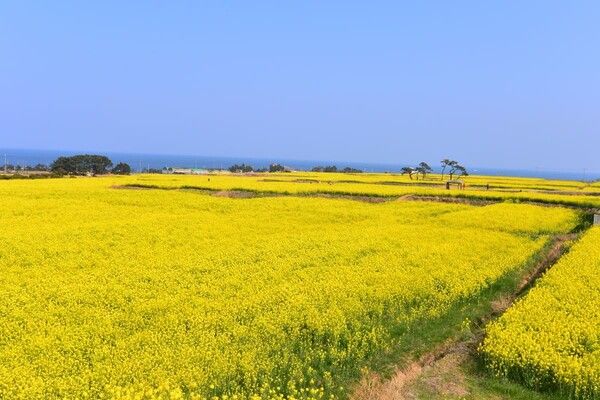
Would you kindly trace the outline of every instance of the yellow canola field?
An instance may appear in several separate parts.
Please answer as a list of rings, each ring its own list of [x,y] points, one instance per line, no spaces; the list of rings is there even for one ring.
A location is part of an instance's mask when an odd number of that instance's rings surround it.
[[[549,233],[568,231],[576,222],[576,212],[529,205],[505,204],[482,207],[453,204],[395,201],[377,204],[337,199],[290,197],[232,199],[176,190],[121,190],[112,188],[136,178],[103,178],[0,181],[0,359],[0,399],[101,398],[251,398],[317,398],[348,396],[346,384],[373,358],[394,347],[415,325],[440,320],[456,304],[469,301],[502,277],[519,268],[546,243]]]
[[[313,183],[317,182],[383,184],[392,184],[416,186],[425,186],[443,187],[449,177],[446,173],[443,178],[440,174],[429,174],[425,179],[421,177],[412,179],[407,175],[402,175],[398,173],[330,173],[299,171],[285,173],[251,173],[245,174],[221,172],[215,172],[209,175],[236,177],[255,177],[259,180],[266,181],[286,181],[300,183]],[[476,175],[471,175],[467,177],[454,178],[461,180],[471,187],[482,188],[489,184],[490,188],[501,189],[562,191],[575,192],[595,185],[578,181],[554,180],[539,178],[511,177]],[[167,175],[167,177],[199,177],[186,175]],[[147,175],[156,177],[161,175]]]
[[[429,174],[424,179],[420,176],[411,178],[407,175],[396,173],[323,173],[298,171],[289,173],[279,173],[272,179],[295,180],[311,180],[325,181],[394,184],[393,183],[420,186],[443,186],[449,175]],[[476,175],[470,175],[466,177],[453,177],[465,182],[469,187],[484,187],[489,184],[492,189],[540,190],[576,192],[594,186],[580,181],[544,179],[542,178],[514,177]],[[270,176],[274,174],[264,174]]]
[[[487,329],[487,336],[481,348],[491,368],[499,374],[510,376],[536,388],[555,389],[575,398],[596,399],[600,397],[600,228],[594,227],[555,265],[527,295]]]
[[[575,195],[570,191],[552,193],[539,191],[544,187],[537,185],[535,190],[516,189],[510,190],[485,190],[468,187],[464,190],[453,189],[448,191],[438,186],[432,186],[417,184],[387,184],[368,181],[355,182],[328,180],[330,173],[309,173],[313,174],[302,178],[288,174],[267,174],[245,175],[233,174],[225,175],[221,174],[193,176],[185,175],[137,175],[121,179],[122,184],[143,185],[160,188],[178,188],[218,190],[245,190],[259,193],[310,194],[320,193],[344,195],[356,195],[394,197],[407,195],[453,197],[481,200],[502,201],[533,201],[551,204],[565,205],[579,207],[593,207],[600,208],[600,196],[594,195],[592,187],[576,192],[581,194]],[[364,179],[374,179],[370,174],[364,174]],[[518,182],[526,178],[512,178]]]

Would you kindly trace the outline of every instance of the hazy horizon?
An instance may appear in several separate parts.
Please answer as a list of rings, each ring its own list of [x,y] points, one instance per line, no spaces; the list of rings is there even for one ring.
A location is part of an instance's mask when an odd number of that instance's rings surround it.
[[[564,4],[543,2],[463,3],[424,2],[420,4],[331,2],[280,3],[276,2],[204,2],[200,4],[135,4],[110,1],[101,3],[56,2],[45,4],[25,1],[0,4],[0,89],[0,148],[38,149],[155,154],[180,154],[219,157],[397,164],[453,158],[471,166],[514,170],[599,171],[600,125],[600,54],[595,50],[600,36],[600,3]]]

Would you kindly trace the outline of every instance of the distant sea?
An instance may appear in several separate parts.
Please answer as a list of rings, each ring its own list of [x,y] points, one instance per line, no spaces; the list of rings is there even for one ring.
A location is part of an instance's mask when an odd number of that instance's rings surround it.
[[[127,163],[136,171],[149,168],[160,169],[168,167],[225,169],[234,164],[239,164],[243,163],[251,165],[255,168],[265,168],[275,162],[299,170],[309,170],[316,166],[335,165],[339,168],[350,167],[360,169],[366,172],[399,172],[401,168],[411,163],[393,164],[357,162],[347,161],[313,161],[293,160],[276,158],[268,159],[241,157],[220,157],[181,155],[124,153],[114,152],[97,152],[46,150],[14,149],[0,149],[0,164],[4,166],[4,156],[9,164],[24,166],[28,165],[33,166],[37,164],[51,164],[57,157],[88,153],[102,154],[108,156],[114,163],[123,162]],[[578,180],[593,180],[600,179],[600,172],[581,171],[575,172],[566,172],[542,170],[484,168],[486,167],[468,167],[469,173],[480,175],[493,175],[546,178],[551,179]],[[438,165],[431,165],[436,169]]]

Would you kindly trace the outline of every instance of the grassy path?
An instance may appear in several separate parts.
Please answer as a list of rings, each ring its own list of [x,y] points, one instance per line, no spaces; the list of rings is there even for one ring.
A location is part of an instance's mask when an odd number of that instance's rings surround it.
[[[463,329],[431,351],[425,353],[416,359],[396,369],[388,377],[373,373],[363,377],[352,396],[353,400],[444,399],[495,400],[505,399],[558,400],[564,398],[557,395],[538,393],[505,379],[490,375],[483,367],[478,359],[477,350],[483,338],[485,326],[488,322],[502,314],[517,298],[525,294],[543,272],[552,267],[570,248],[586,229],[580,226],[576,232],[555,236],[545,248],[538,253],[519,278],[507,282],[487,304],[481,304],[475,310],[468,323],[463,324]]]

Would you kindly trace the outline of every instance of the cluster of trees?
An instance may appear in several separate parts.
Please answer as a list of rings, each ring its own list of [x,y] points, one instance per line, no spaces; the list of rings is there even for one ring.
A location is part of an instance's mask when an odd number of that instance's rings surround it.
[[[111,169],[111,173],[114,174],[125,175],[129,175],[132,171],[130,166],[127,163],[121,162],[117,164]],[[156,170],[154,171],[160,172],[160,170]]]
[[[33,166],[27,165],[22,166],[22,165],[5,164],[3,167],[0,167],[8,172],[9,171],[13,172],[14,171],[18,172],[23,171],[49,171],[49,167],[48,166],[44,164],[39,163]]]
[[[287,169],[283,165],[276,163],[274,163],[269,166],[268,172],[285,172],[289,170]]]
[[[332,172],[353,173],[360,173],[364,172],[362,170],[349,167],[346,167],[342,169],[338,169],[335,165],[331,166],[319,166],[313,167],[311,171],[314,172]]]
[[[469,176],[468,172],[465,167],[460,164],[454,160],[445,159],[441,161],[441,180],[443,180],[447,169],[451,181],[455,176]],[[415,177],[418,181],[420,175],[424,179],[426,178],[427,174],[432,173],[433,169],[425,162],[421,162],[415,167],[404,167],[400,170],[402,175],[408,174],[411,180]]]
[[[446,169],[449,169],[448,173],[451,181],[455,175],[462,176],[467,176],[469,175],[465,167],[460,164],[455,160],[443,159],[441,162],[442,171],[441,172],[441,180],[443,180]]]
[[[235,164],[229,167],[228,170],[233,173],[263,172],[286,172],[290,170],[283,165],[276,163],[272,164],[267,168],[255,169],[250,165],[242,163],[243,164]],[[346,167],[342,169],[338,169],[338,167],[334,165],[329,166],[316,166],[311,169],[311,171],[316,172],[330,172],[353,173],[362,173],[362,170],[349,167]]]
[[[425,162],[421,162],[415,167],[404,167],[400,170],[402,175],[408,174],[412,181],[413,177],[414,175],[418,181],[420,174],[424,180],[428,174],[433,172],[433,169]]]
[[[126,163],[121,162],[113,166],[112,162],[108,157],[100,155],[83,154],[66,157],[59,157],[49,166],[38,164],[32,167],[28,166],[24,167],[7,165],[5,169],[13,171],[50,171],[55,174],[60,175],[84,175],[89,174],[94,175],[98,175],[110,173],[115,174],[130,174],[132,170],[130,166]],[[455,176],[468,176],[467,169],[455,160],[445,159],[441,161],[441,178],[443,181],[446,170],[451,181]],[[260,172],[286,172],[290,170],[281,164],[275,163],[271,164],[268,168],[256,169],[249,165],[243,163],[230,166],[228,170],[235,173]],[[401,171],[402,175],[408,174],[410,179],[422,177],[422,179],[426,179],[427,175],[434,171],[426,162],[420,162],[416,167],[404,167]],[[362,173],[363,171],[359,169],[348,167],[339,170],[334,164],[330,166],[316,166],[312,168],[312,172],[331,172],[354,173]],[[154,169],[148,169],[143,172],[160,173],[162,170]]]
[[[166,167],[163,167],[163,169],[153,168],[144,168],[140,171],[143,173],[155,174],[159,174],[163,173],[164,170],[166,170]]]
[[[112,166],[112,162],[108,157],[99,155],[91,155],[86,154],[82,155],[78,155],[67,157],[65,156],[59,157],[51,164],[51,170],[56,173],[63,174],[83,175],[87,174],[91,174],[95,175],[100,174],[105,174],[109,172],[109,168]]]
[[[82,154],[84,155],[65,156],[59,157],[51,164],[50,169],[53,173],[64,175],[85,175],[89,174],[94,175],[100,175],[109,173],[118,174],[131,174],[131,167],[126,163],[120,162],[113,167],[113,162],[107,157],[102,155],[98,155]]]
[[[241,164],[235,164],[228,168],[229,172],[236,173],[245,173],[254,171],[254,169],[251,165]]]
[[[260,172],[271,172],[269,173],[278,172],[287,172],[290,170],[284,166],[280,164],[276,163],[271,164],[268,168],[254,169],[251,165],[243,164],[235,164],[229,167],[228,170],[233,173],[237,173]]]

